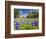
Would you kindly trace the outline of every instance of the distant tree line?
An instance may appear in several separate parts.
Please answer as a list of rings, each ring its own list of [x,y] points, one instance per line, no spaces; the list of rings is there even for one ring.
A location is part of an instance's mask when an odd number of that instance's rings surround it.
[[[39,14],[38,12],[33,12],[31,13],[27,13],[29,14],[25,17],[30,18],[38,18]]]

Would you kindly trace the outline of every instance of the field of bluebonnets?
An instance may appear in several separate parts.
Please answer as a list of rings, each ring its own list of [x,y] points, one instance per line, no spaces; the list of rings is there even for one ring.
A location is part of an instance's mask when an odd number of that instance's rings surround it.
[[[39,18],[38,15],[39,17],[38,9],[14,9],[14,30],[28,30],[39,29]]]

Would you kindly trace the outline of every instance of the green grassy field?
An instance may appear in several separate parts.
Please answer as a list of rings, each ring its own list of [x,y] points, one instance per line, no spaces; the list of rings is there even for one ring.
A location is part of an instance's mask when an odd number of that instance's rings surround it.
[[[38,18],[32,18],[28,19],[17,19],[18,23],[19,21],[20,23],[20,28],[17,30],[28,30],[39,29],[39,26],[32,26],[32,24],[31,23],[36,20],[38,21]],[[24,22],[24,24],[21,23],[23,20]],[[15,21],[16,23],[16,18]],[[15,24],[14,26],[16,26]],[[27,22],[29,23],[26,23]],[[16,28],[15,29],[16,31]]]

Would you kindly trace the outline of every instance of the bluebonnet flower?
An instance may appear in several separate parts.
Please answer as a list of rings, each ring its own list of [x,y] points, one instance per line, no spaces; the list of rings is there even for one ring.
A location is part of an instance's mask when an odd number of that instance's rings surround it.
[[[19,30],[20,29],[20,25],[16,25],[16,30]]]
[[[32,26],[38,26],[38,21],[33,21],[32,24]]]
[[[16,22],[16,25],[20,25],[20,23],[18,22]]]
[[[16,22],[16,30],[19,30],[20,28],[20,23],[18,22]]]

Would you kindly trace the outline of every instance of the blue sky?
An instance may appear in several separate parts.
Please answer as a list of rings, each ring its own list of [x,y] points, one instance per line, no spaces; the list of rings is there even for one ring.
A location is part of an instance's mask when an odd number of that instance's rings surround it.
[[[20,14],[20,16],[25,16],[30,12],[35,12],[33,11],[38,12],[38,9],[18,9]]]

